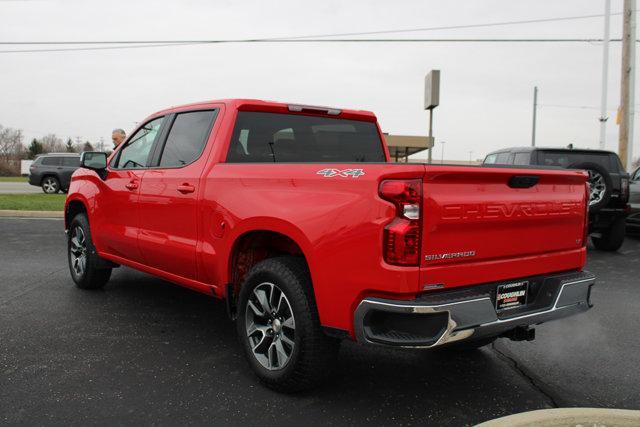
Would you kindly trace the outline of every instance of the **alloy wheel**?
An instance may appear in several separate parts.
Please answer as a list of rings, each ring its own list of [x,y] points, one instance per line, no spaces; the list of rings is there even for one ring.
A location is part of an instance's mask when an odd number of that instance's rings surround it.
[[[54,193],[58,190],[58,186],[56,180],[53,178],[46,178],[42,184],[43,188],[46,193]]]
[[[83,275],[86,269],[87,257],[86,238],[84,232],[80,226],[75,226],[71,235],[69,251],[70,251],[71,265],[75,274],[79,277]]]
[[[604,177],[598,172],[594,170],[589,169],[588,172],[589,176],[588,180],[590,189],[590,196],[589,205],[591,206],[598,203],[603,200],[605,194],[606,188]]]
[[[248,298],[245,314],[245,320],[246,334],[253,354],[258,362],[265,368],[269,370],[279,370],[284,368],[291,359],[295,345],[295,320],[290,302],[282,290],[272,283],[264,282],[257,286]]]

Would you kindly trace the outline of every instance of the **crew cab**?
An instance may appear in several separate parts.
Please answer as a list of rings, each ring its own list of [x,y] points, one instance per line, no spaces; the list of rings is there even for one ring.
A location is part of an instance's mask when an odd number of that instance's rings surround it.
[[[326,377],[335,360],[340,340],[351,339],[365,344],[407,348],[476,348],[504,336],[515,340],[534,339],[534,325],[589,310],[593,275],[583,270],[586,257],[587,209],[589,197],[586,172],[574,170],[457,166],[391,163],[380,127],[372,112],[238,99],[199,103],[167,109],[150,115],[109,158],[103,153],[83,153],[79,170],[72,177],[65,210],[70,275],[79,288],[99,289],[108,282],[112,269],[122,264],[225,301],[249,364],[263,384],[287,392],[310,388]]]

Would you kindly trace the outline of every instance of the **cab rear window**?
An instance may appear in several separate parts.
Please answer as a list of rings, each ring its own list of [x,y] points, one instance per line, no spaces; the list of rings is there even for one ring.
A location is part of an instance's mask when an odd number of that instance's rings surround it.
[[[382,142],[375,123],[326,117],[258,112],[239,112],[227,157],[227,162],[234,163],[255,162],[259,163],[306,162],[385,162]]]

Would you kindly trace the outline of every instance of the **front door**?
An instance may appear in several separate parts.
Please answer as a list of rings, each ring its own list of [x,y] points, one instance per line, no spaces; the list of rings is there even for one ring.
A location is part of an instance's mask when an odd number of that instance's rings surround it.
[[[197,217],[197,208],[200,180],[207,158],[203,154],[216,114],[216,110],[178,112],[169,119],[166,141],[159,144],[156,150],[154,166],[145,172],[140,191],[139,207],[140,217],[139,244],[143,256],[147,265],[181,277],[195,280],[197,276],[196,259],[196,248],[198,240]]]
[[[160,117],[147,122],[134,133],[113,158],[107,172],[106,178],[101,183],[102,187],[96,196],[94,218],[98,225],[92,229],[96,235],[97,244],[100,250],[127,260],[142,263],[143,259],[138,244],[138,233],[140,221],[139,208],[139,194],[142,180],[149,163],[153,147],[163,123],[165,117]]]

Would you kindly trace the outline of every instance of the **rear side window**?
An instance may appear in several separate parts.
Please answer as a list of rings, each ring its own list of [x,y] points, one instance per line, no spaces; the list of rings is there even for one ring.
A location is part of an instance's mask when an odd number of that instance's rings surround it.
[[[382,143],[375,123],[325,117],[257,112],[239,112],[226,161],[233,163],[254,162],[262,163],[299,162],[306,163],[321,162],[384,162],[385,158]]]
[[[522,153],[515,153],[514,160],[514,165],[529,165],[530,163],[531,153],[527,153],[526,152]]]
[[[59,157],[44,157],[42,160],[41,164],[43,165],[50,166],[60,166],[61,164],[61,158]]]
[[[77,157],[63,157],[62,160],[62,166],[73,167],[79,167],[80,165],[79,157],[75,156]]]
[[[617,170],[618,168],[613,165],[609,153],[589,152],[553,151],[548,151],[540,150],[538,156],[538,164],[546,166],[556,166],[566,168],[568,168],[581,163],[594,163],[604,167],[607,171]]]
[[[180,167],[188,164],[196,160],[201,154],[206,143],[216,114],[215,110],[200,111],[181,113],[176,116],[168,135],[160,160],[160,167]]]

